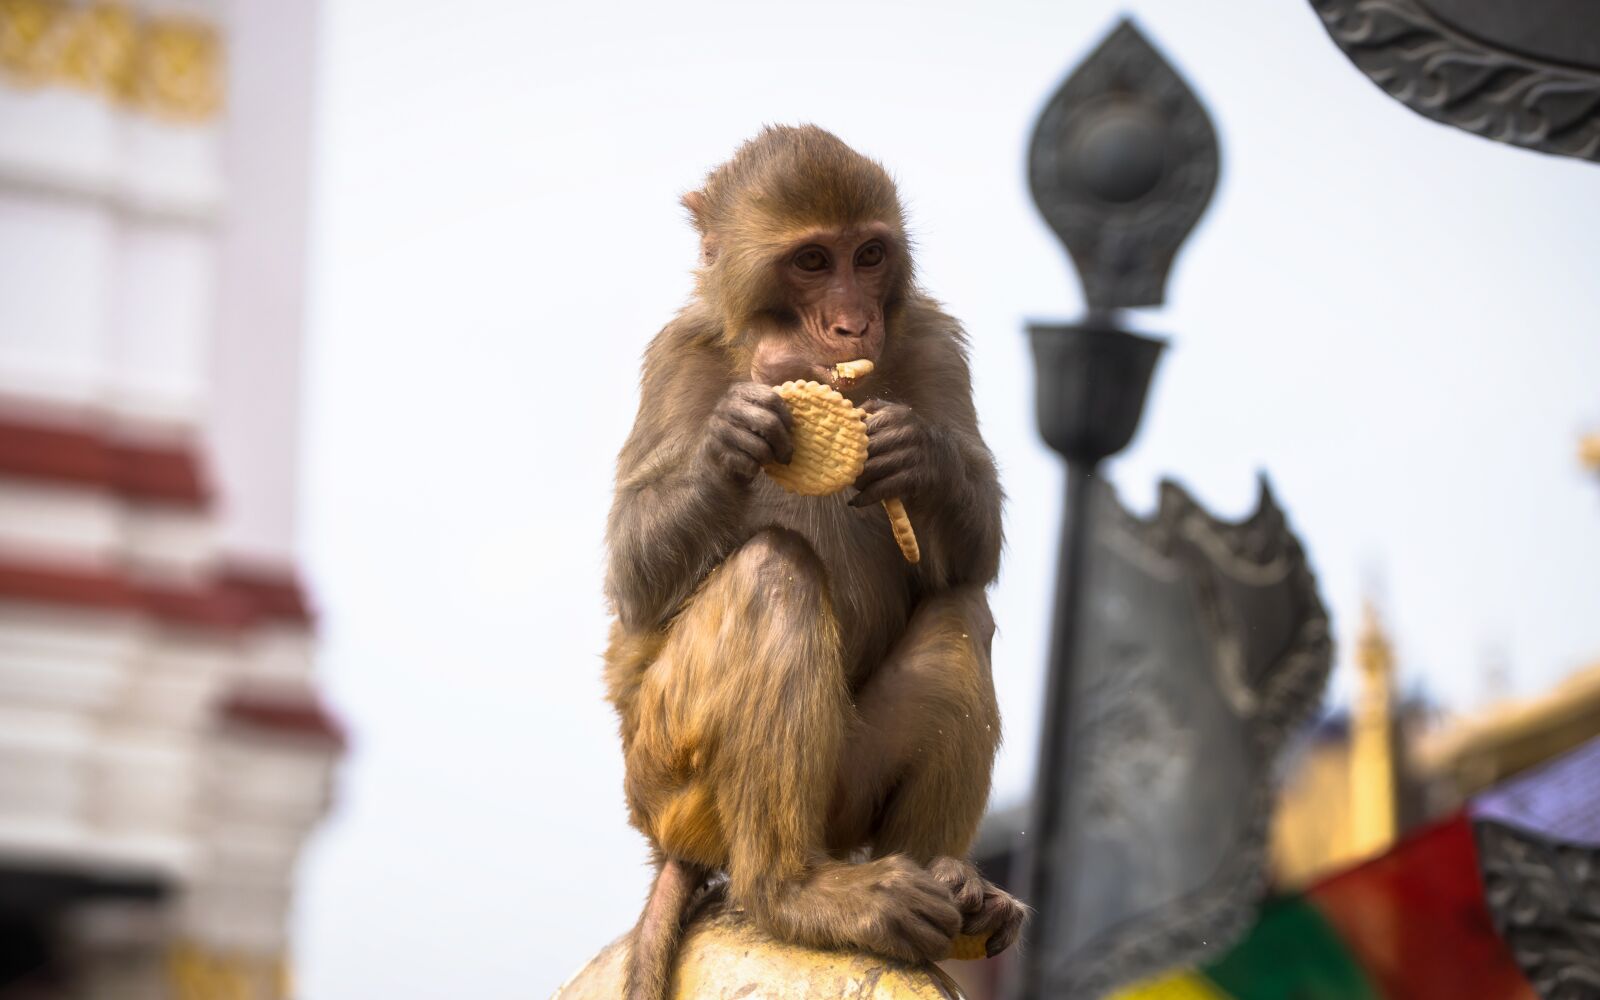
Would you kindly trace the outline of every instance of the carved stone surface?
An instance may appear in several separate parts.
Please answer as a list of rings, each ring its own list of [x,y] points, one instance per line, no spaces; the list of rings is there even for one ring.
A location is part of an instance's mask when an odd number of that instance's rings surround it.
[[[1549,153],[1600,161],[1600,29],[1600,7],[1571,0],[1522,0],[1492,4],[1456,0],[1310,0],[1330,35],[1358,69],[1394,98],[1423,116],[1488,138]],[[1504,41],[1486,33],[1500,32]]]
[[[1051,956],[1041,996],[1091,997],[1166,968],[1194,962],[1227,947],[1251,922],[1265,881],[1265,840],[1271,810],[1274,761],[1287,733],[1319,703],[1332,656],[1327,616],[1300,546],[1263,480],[1256,513],[1238,524],[1217,520],[1173,483],[1163,483],[1158,513],[1148,521],[1130,515],[1103,482],[1092,490],[1084,579],[1087,602],[1076,642],[1070,773],[1041,778],[1066,795],[1063,852],[1051,866],[1070,875],[1051,898],[1053,938],[1033,942]]]
[[[1035,128],[1029,155],[1030,190],[1043,216],[1067,248],[1079,273],[1091,311],[1161,304],[1169,268],[1178,249],[1210,201],[1218,176],[1219,153],[1213,126],[1193,92],[1131,22],[1124,19],[1078,67],[1048,102]]]
[[[695,918],[687,930],[673,969],[668,995],[673,1000],[709,1000],[713,998],[756,998],[785,1000],[961,1000],[961,991],[951,977],[936,965],[911,965],[864,953],[810,948],[778,941],[756,928],[743,912],[720,904]],[[552,996],[552,1000],[614,1000],[624,995],[624,969],[631,945],[631,935],[623,935],[596,955]]]
[[[1600,846],[1556,842],[1496,821],[1478,820],[1475,829],[1486,899],[1497,930],[1511,949],[1517,961],[1543,1000],[1590,1000],[1600,996]]]

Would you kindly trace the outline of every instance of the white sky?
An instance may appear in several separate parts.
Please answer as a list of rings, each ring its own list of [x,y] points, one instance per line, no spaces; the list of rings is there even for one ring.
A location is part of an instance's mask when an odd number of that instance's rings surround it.
[[[1112,25],[1120,6],[1106,0],[1022,3],[646,3],[623,5],[331,0],[324,16],[317,151],[305,551],[325,618],[322,672],[357,736],[334,815],[310,850],[297,920],[300,978],[308,998],[542,997],[634,919],[647,881],[643,843],[625,824],[615,725],[600,688],[602,535],[614,454],[633,419],[638,352],[687,295],[695,244],[675,199],[765,122],[815,121],[891,167],[910,207],[925,283],[970,329],[979,409],[1008,492],[1006,569],[994,593],[996,679],[1009,733],[995,781],[997,803],[1024,796],[1033,758],[1060,495],[1058,463],[1036,438],[1025,322],[1079,317],[1077,280],[1027,197],[1022,163],[1034,116],[1066,72]],[[1426,122],[1378,93],[1332,46],[1306,2],[1143,0],[1130,8],[1209,104],[1224,149],[1221,187],[1169,283],[1169,306],[1137,321],[1171,338],[1139,438],[1111,472],[1131,506],[1147,510],[1160,474],[1178,476],[1219,514],[1243,515],[1264,468],[1305,541],[1343,641],[1351,636],[1364,587],[1380,592],[1407,677],[1459,709],[1481,703],[1487,665],[1504,661],[1515,693],[1534,693],[1600,655],[1600,489],[1574,462],[1577,433],[1600,424],[1600,169],[1488,143]]]

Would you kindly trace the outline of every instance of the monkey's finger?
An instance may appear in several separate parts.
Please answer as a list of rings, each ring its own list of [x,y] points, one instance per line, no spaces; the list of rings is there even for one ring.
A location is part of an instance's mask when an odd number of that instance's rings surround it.
[[[905,474],[910,466],[902,465],[895,467],[880,464],[865,469],[852,485],[859,492],[864,494],[872,490],[880,483],[891,476]],[[867,500],[857,505],[864,506],[876,501]]]
[[[907,899],[891,918],[898,936],[907,941],[914,954],[938,960],[948,956],[952,940],[959,931],[960,922],[959,915],[947,896],[940,899],[914,897]]]
[[[935,860],[928,868],[929,872],[950,890],[959,909],[965,914],[974,914],[982,907],[985,898],[986,884],[975,866],[968,862],[952,857],[942,857]]]
[[[986,936],[998,930],[1010,915],[1012,907],[1010,900],[998,893],[991,893],[986,899],[980,898],[979,904],[975,908],[965,909],[961,933],[965,935]]]
[[[911,908],[921,920],[933,929],[935,933],[947,941],[960,932],[962,917],[947,893],[914,901]]]
[[[986,955],[992,957],[1004,951],[1016,942],[1026,917],[1026,908],[1013,900],[1014,911],[1010,918],[991,934],[986,942]]]
[[[890,921],[891,934],[900,942],[893,950],[913,962],[926,961],[941,961],[949,957],[951,950],[951,937],[942,934],[937,927],[914,914],[908,913]]]
[[[850,505],[857,507],[863,507],[878,503],[888,499],[903,498],[914,495],[915,489],[915,479],[908,472],[899,472],[870,484],[849,501]]]
[[[870,454],[856,483],[858,488],[864,488],[890,475],[910,468],[918,462],[918,455],[909,449],[901,449],[884,453]]]
[[[764,438],[752,431],[740,426],[730,424],[726,425],[722,433],[722,440],[730,451],[748,457],[759,465],[766,465],[776,460],[771,444]]]
[[[984,901],[984,885],[981,878],[971,877],[954,888],[953,895],[959,908],[964,914],[981,913]],[[963,932],[970,934],[971,930],[964,920]]]
[[[861,407],[866,413],[866,422],[869,430],[875,427],[884,428],[892,426],[908,426],[920,424],[920,416],[905,404],[877,401],[877,405],[870,408],[865,404]]]
[[[793,446],[790,431],[779,416],[771,410],[752,406],[744,409],[738,414],[736,421],[768,442],[776,461],[787,464],[793,456]]]
[[[763,406],[778,417],[784,428],[789,429],[793,428],[793,415],[787,403],[776,389],[772,389],[769,395],[764,397],[760,400]]]
[[[891,419],[885,416],[876,425],[870,417],[867,423],[869,452],[874,451],[880,452],[903,448],[918,448],[922,433],[921,428],[910,423]]]
[[[785,401],[775,387],[753,382],[746,382],[736,386],[732,394],[740,401],[753,404],[773,414],[787,427],[792,427],[792,416]]]
[[[718,460],[732,477],[739,481],[747,483],[753,480],[755,476],[760,470],[760,465],[753,459],[741,452],[723,449]]]
[[[866,419],[869,426],[877,425],[889,422],[903,422],[909,420],[912,414],[910,408],[900,404],[887,402],[880,400],[868,400],[859,407],[866,415]]]

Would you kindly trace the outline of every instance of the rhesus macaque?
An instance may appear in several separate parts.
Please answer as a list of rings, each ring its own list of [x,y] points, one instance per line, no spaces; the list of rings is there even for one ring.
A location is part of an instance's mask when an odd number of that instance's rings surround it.
[[[779,939],[815,946],[857,948],[908,961],[943,959],[957,934],[987,935],[990,955],[1015,941],[1025,909],[964,860],[987,800],[1000,727],[988,658],[993,627],[984,590],[997,574],[1001,546],[1000,493],[992,456],[978,433],[962,328],[916,285],[898,194],[884,169],[819,128],[768,127],[683,200],[702,239],[696,295],[645,351],[638,418],[621,453],[609,526],[607,592],[616,618],[606,659],[608,694],[620,716],[631,820],[651,841],[660,870],[634,935],[627,996],[640,1000],[663,997],[688,902],[714,872],[726,872],[729,899]],[[773,387],[791,378],[830,382],[868,412],[869,457],[853,493],[817,498],[786,494],[759,470],[791,457],[790,415]],[[896,548],[880,500],[903,498],[923,549],[921,563],[910,566]],[[857,381],[832,379],[832,365],[869,358],[876,370]]]

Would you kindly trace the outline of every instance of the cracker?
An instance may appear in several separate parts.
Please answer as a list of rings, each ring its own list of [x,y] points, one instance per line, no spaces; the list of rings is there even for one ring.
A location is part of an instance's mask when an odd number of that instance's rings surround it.
[[[791,438],[795,451],[789,463],[772,463],[763,468],[784,490],[801,495],[818,496],[835,494],[857,481],[865,466],[868,448],[865,414],[836,390],[812,381],[789,381],[776,388],[792,415]],[[895,539],[906,561],[915,565],[920,559],[920,549],[905,507],[899,499],[888,499],[883,504]],[[852,380],[869,374],[875,366],[868,359],[835,365],[835,378]]]

